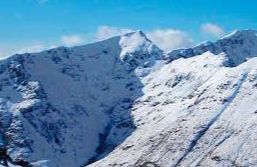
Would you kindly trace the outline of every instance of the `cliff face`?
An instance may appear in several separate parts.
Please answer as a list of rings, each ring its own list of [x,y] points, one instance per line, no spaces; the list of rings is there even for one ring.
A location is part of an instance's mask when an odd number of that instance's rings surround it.
[[[45,160],[49,161],[50,166],[80,166],[96,160],[101,155],[112,150],[113,148],[124,140],[134,128],[133,121],[130,114],[130,107],[135,99],[143,93],[140,90],[142,84],[133,70],[147,69],[154,65],[156,57],[161,57],[161,51],[146,38],[143,33],[139,31],[110,39],[97,43],[79,47],[69,48],[62,47],[46,51],[40,53],[30,54],[16,55],[0,62],[1,67],[0,72],[1,87],[0,95],[1,143],[2,151],[8,156],[9,162],[14,164],[29,163]],[[105,139],[109,136],[112,132],[111,143],[105,143]],[[117,112],[113,111],[118,108]]]

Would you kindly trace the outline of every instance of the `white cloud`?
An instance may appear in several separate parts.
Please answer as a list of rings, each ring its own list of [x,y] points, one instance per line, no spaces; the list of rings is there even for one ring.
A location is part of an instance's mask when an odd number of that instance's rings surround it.
[[[24,47],[19,50],[16,52],[14,53],[20,53],[18,54],[24,53],[28,53],[39,52],[44,50],[48,48],[41,44],[35,44],[37,45],[27,46],[29,47]]]
[[[130,32],[134,31],[131,29],[126,28],[122,28],[107,26],[99,26],[97,29],[97,31],[95,37],[97,41],[102,40],[112,37],[124,34]]]
[[[147,37],[151,40],[158,46],[162,49],[166,51],[174,49],[188,47],[192,45],[193,40],[184,32],[179,30],[169,29],[159,29],[147,32],[146,33]],[[96,40],[102,40],[115,36],[121,35],[130,32],[135,31],[129,28],[123,28],[107,26],[100,26],[98,28],[95,36]]]
[[[215,24],[211,23],[206,23],[201,26],[201,30],[204,34],[214,37],[218,38],[224,35],[225,33],[223,29],[219,26]]]
[[[1,45],[0,43],[0,57],[7,57],[12,55],[15,54],[31,53],[43,51],[49,49],[54,48],[61,45],[60,42],[55,43],[57,44],[51,45],[47,44],[43,44],[40,42],[38,43],[25,44],[9,45]],[[69,46],[71,46],[79,44],[84,41],[83,40],[82,37],[77,35],[73,35],[69,36],[65,35],[61,37],[61,39],[62,45]]]
[[[153,43],[154,43],[162,49],[166,51],[168,51],[174,49],[183,48],[192,46],[193,40],[184,32],[179,30],[169,29],[159,29],[148,32],[147,34],[146,34],[149,39],[153,41]]]
[[[66,46],[72,46],[80,44],[84,41],[82,37],[78,35],[63,35],[61,38],[62,43]]]
[[[31,44],[33,45],[26,45],[28,46],[22,45],[24,46],[19,45],[5,46],[1,48],[0,49],[0,58],[3,57],[8,57],[12,55],[16,54],[31,53],[38,52],[48,49],[54,48],[57,46],[51,45],[53,46],[48,46],[41,44],[33,44],[35,45]]]
[[[5,55],[5,51],[4,53],[3,49],[0,48],[0,57],[4,57]]]
[[[145,32],[147,37],[155,44],[162,49],[166,51],[168,51],[174,49],[183,48],[192,46],[193,42],[193,40],[184,32],[180,30],[168,29],[156,29],[151,31]],[[7,46],[0,48],[0,57],[7,56],[9,56],[15,53],[27,53],[43,51],[43,50],[53,48],[54,46],[45,45],[40,43],[39,44],[35,44],[24,46],[19,45]],[[135,31],[129,28],[123,28],[107,26],[100,26],[97,30],[96,34],[94,34],[94,40],[102,40],[115,36],[121,35],[130,32]],[[83,37],[79,35],[65,35],[61,36],[61,41],[62,45],[68,46],[72,46],[80,44],[85,41]],[[57,44],[58,45],[61,43]]]

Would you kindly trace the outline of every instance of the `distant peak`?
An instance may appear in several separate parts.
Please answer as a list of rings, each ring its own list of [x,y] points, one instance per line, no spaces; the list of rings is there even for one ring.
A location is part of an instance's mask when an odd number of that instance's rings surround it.
[[[236,30],[220,39],[220,40],[230,38],[241,37],[239,36],[244,37],[256,37],[257,35],[257,31],[252,29],[247,29],[243,30]]]
[[[202,43],[192,48],[180,50],[172,51],[171,52],[167,54],[167,60],[170,61],[183,57],[183,58],[187,58],[202,54],[208,51],[216,55],[223,53],[225,53],[227,58],[227,62],[225,62],[227,66],[235,66],[239,65],[244,62],[253,57],[257,57],[257,30],[248,29],[246,30],[237,30],[230,34],[225,36],[222,38],[214,42],[208,42]]]

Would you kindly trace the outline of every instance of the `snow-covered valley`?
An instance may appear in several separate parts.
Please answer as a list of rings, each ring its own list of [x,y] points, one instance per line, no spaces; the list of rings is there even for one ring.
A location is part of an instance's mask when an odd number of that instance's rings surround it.
[[[222,166],[257,166],[257,153],[254,148],[257,144],[257,50],[257,32],[253,30],[244,30],[235,32],[217,41],[204,43],[193,48],[177,50],[166,53],[153,44],[141,31],[137,31],[96,43],[83,46],[69,48],[61,47],[37,53],[30,53],[19,55],[15,55],[0,61],[0,159],[2,166],[69,167],[87,166],[92,167],[129,167]]]

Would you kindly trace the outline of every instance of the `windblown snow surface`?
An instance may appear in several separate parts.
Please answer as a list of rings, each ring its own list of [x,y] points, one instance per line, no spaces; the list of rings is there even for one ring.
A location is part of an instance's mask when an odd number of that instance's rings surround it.
[[[140,30],[93,44],[70,48],[61,47],[37,53],[15,55],[0,61],[0,159],[3,167],[9,166],[56,167],[78,167],[82,166],[95,167],[173,167],[180,166],[184,167],[195,166],[257,166],[257,99],[257,32],[253,30],[244,30],[235,32],[215,42],[209,42],[201,44],[193,48],[177,50],[165,53],[151,42]]]

